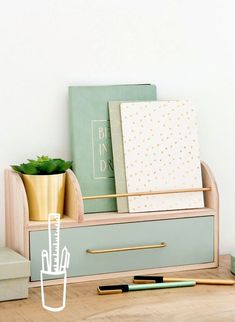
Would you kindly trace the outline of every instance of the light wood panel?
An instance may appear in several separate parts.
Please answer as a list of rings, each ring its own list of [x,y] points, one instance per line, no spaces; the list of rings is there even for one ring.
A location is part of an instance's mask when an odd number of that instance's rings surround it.
[[[215,209],[217,212],[219,209],[219,205],[218,190],[216,182],[212,172],[208,165],[204,162],[202,160],[201,165],[202,176],[203,186],[205,187],[209,186],[211,189],[204,192],[204,202],[206,206],[206,207]]]
[[[63,228],[76,227],[80,226],[84,227],[89,226],[110,224],[125,223],[132,222],[149,221],[165,219],[171,219],[191,217],[196,217],[212,215],[216,215],[215,210],[210,208],[203,208],[199,209],[174,211],[160,212],[136,213],[133,216],[128,213],[121,213],[117,214],[116,212],[104,213],[97,213],[93,214],[85,215],[85,220],[79,223],[70,217],[64,215],[61,221],[61,227]],[[29,221],[28,226],[29,231],[47,229],[47,222]]]
[[[105,322],[116,322],[120,321],[127,322],[153,322],[157,321],[166,322],[219,322],[223,321],[230,322],[235,322],[235,286],[205,285],[197,285],[193,287],[132,292],[121,294],[101,296],[97,295],[96,288],[101,285],[128,283],[132,283],[132,278],[123,278],[75,284],[69,284],[67,291],[67,303],[64,311],[57,313],[48,312],[41,307],[40,296],[40,288],[33,288],[29,290],[29,298],[24,300],[4,302],[0,302],[0,321],[9,322],[39,322],[43,321],[58,322],[80,322],[84,321]],[[230,256],[222,256],[220,262],[220,268],[195,271],[167,273],[163,276],[176,277],[207,278],[214,278],[235,279],[230,272]],[[46,287],[46,294],[50,300],[50,304],[54,305],[58,304],[58,298],[61,293],[61,286],[57,286]]]
[[[219,262],[219,194],[216,182],[212,172],[208,165],[204,162],[201,162],[202,178],[203,182],[203,186],[207,186],[209,184],[212,190],[204,192],[204,202],[207,207],[212,208],[215,210],[216,214],[214,221],[214,259],[218,266]]]
[[[28,234],[25,233],[25,227],[28,220],[29,214],[26,192],[24,187],[23,182],[19,174],[12,170],[6,170],[5,173],[5,217],[6,239],[6,246],[28,257],[29,255],[28,238]]]
[[[84,219],[84,210],[83,201],[81,195],[81,191],[80,186],[73,172],[69,169],[66,172],[66,179],[65,196],[65,200],[64,213],[68,216],[75,220],[77,222],[82,222]]]

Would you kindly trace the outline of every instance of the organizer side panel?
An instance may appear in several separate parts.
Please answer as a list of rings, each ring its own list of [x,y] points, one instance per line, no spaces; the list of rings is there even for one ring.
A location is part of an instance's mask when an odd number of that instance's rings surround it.
[[[19,174],[15,172],[10,170],[5,170],[5,216],[6,238],[6,246],[27,257],[29,249],[28,244],[28,236],[26,232],[26,225],[28,218],[28,206],[26,194],[24,186],[21,178]]]
[[[68,169],[66,172],[66,178],[65,197],[64,214],[72,218],[77,222],[82,222],[84,219],[84,209],[81,191],[79,184],[75,175],[72,170]]]
[[[211,208],[215,210],[214,229],[214,259],[218,267],[219,263],[219,194],[216,182],[212,172],[208,165],[204,162],[201,162],[202,175],[203,181],[203,186],[205,187],[209,187],[212,189],[209,191],[204,192],[204,198],[205,206]]]

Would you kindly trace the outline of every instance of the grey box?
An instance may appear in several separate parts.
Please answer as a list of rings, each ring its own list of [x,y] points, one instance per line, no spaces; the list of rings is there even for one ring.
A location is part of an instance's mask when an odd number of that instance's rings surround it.
[[[30,273],[30,261],[14,251],[10,249],[5,247],[1,247],[0,250],[0,301],[4,301],[17,299],[28,298],[28,284]]]

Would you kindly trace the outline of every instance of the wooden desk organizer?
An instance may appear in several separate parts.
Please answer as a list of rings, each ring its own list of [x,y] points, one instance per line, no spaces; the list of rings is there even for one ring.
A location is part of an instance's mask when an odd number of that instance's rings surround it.
[[[213,175],[208,166],[203,162],[201,162],[205,207],[197,209],[135,213],[125,213],[119,214],[115,212],[106,213],[84,214],[83,201],[79,184],[73,172],[68,169],[66,180],[65,213],[61,222],[61,246],[66,245],[71,253],[71,262],[68,282],[74,282],[125,276],[131,276],[135,274],[150,274],[171,271],[209,268],[218,266],[218,234],[219,200],[217,188]],[[41,250],[47,247],[47,222],[29,221],[27,198],[23,182],[19,174],[11,170],[5,170],[6,225],[6,246],[16,251],[31,260],[31,286],[38,286],[39,274],[41,267]],[[48,285],[61,283],[60,279],[47,281]]]

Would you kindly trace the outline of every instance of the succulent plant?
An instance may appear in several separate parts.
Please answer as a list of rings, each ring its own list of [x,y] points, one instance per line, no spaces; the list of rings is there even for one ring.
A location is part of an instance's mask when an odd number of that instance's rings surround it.
[[[50,158],[47,156],[38,156],[37,159],[33,160],[32,159],[28,159],[28,163],[23,163],[19,165],[11,165],[12,169],[13,169],[18,172],[25,174],[34,175],[47,175],[58,174],[63,173],[72,166],[72,161],[66,161],[62,159],[54,159]]]

